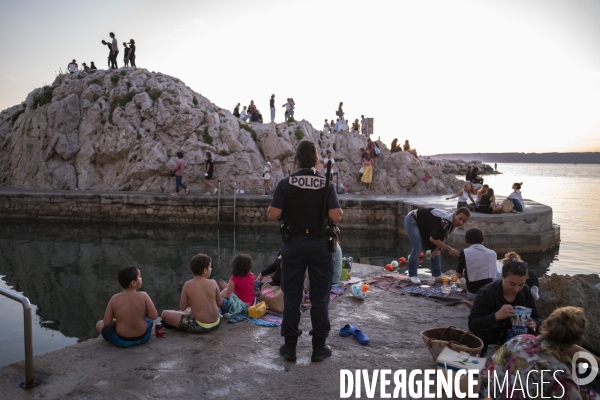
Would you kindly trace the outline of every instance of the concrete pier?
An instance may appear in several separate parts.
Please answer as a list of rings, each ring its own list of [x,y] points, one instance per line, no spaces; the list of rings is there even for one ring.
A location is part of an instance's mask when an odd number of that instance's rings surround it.
[[[72,221],[132,222],[158,224],[234,224],[241,226],[278,226],[275,222],[268,220],[267,210],[272,198],[246,194],[242,195],[209,196],[189,194],[175,197],[167,193],[129,192],[61,191],[47,191],[0,187],[0,218]],[[560,240],[560,227],[552,222],[552,208],[530,200],[525,200],[525,212],[492,215],[473,213],[468,223],[463,227],[454,231],[449,240],[450,245],[459,249],[465,247],[464,230],[475,226],[481,228],[486,236],[486,245],[498,252],[514,251],[526,253],[542,251],[556,246]],[[404,217],[413,209],[428,207],[442,208],[451,211],[455,209],[456,201],[446,201],[442,195],[421,196],[346,194],[338,196],[345,215],[340,227],[367,230],[397,230],[404,235]]]

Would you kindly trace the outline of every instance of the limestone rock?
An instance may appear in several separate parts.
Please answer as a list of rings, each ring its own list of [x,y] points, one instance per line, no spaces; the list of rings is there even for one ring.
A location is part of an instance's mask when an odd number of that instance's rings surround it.
[[[543,277],[539,279],[540,283],[540,298],[536,304],[543,318],[547,318],[555,308],[566,306],[574,306],[583,308],[588,321],[588,325],[585,334],[585,339],[584,346],[600,355],[600,306],[600,277],[596,274],[567,276],[563,275],[552,274],[550,277]]]
[[[323,158],[327,149],[332,150],[341,183],[354,193],[364,189],[358,173],[362,161],[359,149],[368,147],[365,136],[344,131],[334,134],[326,134],[313,128],[307,121],[276,124],[243,124],[229,112],[218,107],[174,77],[141,69],[122,69],[114,71],[80,71],[74,74],[59,75],[51,86],[37,89],[30,93],[24,103],[2,111],[0,121],[0,185],[30,188],[96,190],[106,191],[127,190],[156,192],[171,191],[175,180],[168,175],[174,165],[176,151],[184,151],[186,162],[184,181],[194,193],[202,191],[207,151],[212,153],[215,167],[215,177],[226,195],[239,188],[248,193],[263,193],[262,173],[264,154],[269,156],[273,166],[272,185],[294,171],[294,156],[297,145],[305,139],[315,141]],[[453,193],[461,187],[454,174],[404,152],[392,154],[383,143],[377,142],[381,150],[373,178],[373,190],[383,194],[405,194]]]

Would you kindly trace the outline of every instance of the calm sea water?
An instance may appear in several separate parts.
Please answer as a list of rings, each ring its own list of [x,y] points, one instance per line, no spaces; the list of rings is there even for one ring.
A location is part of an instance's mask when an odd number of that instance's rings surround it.
[[[116,271],[124,265],[132,265],[142,269],[144,276],[144,290],[150,295],[159,311],[178,307],[182,284],[191,277],[188,266],[191,257],[201,251],[213,257],[213,278],[229,277],[229,263],[235,254],[244,252],[253,256],[255,275],[274,260],[280,247],[280,239],[276,229],[158,226],[141,226],[102,224],[74,224],[4,221],[0,227],[0,285],[25,294],[34,306],[34,354],[38,355],[96,336],[94,323],[102,318],[108,299],[121,289],[116,281]],[[569,274],[582,273],[600,273],[600,269],[595,262],[600,257],[600,210],[596,200],[600,198],[600,165],[498,164],[498,170],[504,174],[485,177],[485,181],[500,195],[508,195],[513,182],[523,182],[523,196],[551,206],[554,211],[554,221],[561,226],[561,245],[543,253],[522,255],[536,274],[553,273]],[[384,232],[343,231],[341,240],[345,255],[364,263],[383,265],[410,252],[410,244],[396,235]],[[0,367],[24,359],[22,310],[21,305],[0,295],[0,320],[4,322],[0,339]],[[442,263],[443,270],[456,269],[456,259],[445,258]],[[422,266],[423,272],[429,272],[426,260]]]

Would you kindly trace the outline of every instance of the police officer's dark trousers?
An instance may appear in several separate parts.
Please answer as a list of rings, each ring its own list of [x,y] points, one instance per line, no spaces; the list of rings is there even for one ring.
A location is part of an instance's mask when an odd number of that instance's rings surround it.
[[[311,307],[310,312],[312,327],[310,334],[316,339],[324,339],[328,337],[330,330],[330,325],[328,313],[328,307],[330,298],[331,282],[333,274],[333,259],[328,247],[327,238],[322,238],[306,236],[302,237],[292,237],[288,242],[284,242],[282,248],[282,289],[284,293],[284,308],[283,321],[281,327],[281,335],[285,337],[297,337],[301,335],[302,331],[298,329],[301,315],[300,308],[303,297],[303,293],[305,273],[308,269],[310,288],[310,297]]]

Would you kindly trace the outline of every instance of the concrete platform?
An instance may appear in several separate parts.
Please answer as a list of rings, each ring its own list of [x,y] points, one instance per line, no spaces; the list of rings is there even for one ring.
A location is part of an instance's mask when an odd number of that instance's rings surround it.
[[[234,224],[242,226],[269,226],[276,229],[276,222],[268,220],[267,210],[272,198],[253,194],[214,196],[193,194],[174,197],[167,193],[131,192],[61,191],[30,190],[18,188],[0,187],[0,218],[51,220],[128,222],[162,224]],[[560,240],[560,227],[552,222],[552,208],[531,200],[525,200],[525,212],[488,215],[473,212],[469,221],[463,228],[455,230],[448,243],[458,249],[465,247],[464,236],[465,230],[475,226],[481,228],[486,236],[486,245],[498,252],[514,251],[526,253],[543,251],[557,245]],[[407,213],[416,208],[433,207],[454,211],[456,200],[446,201],[443,195],[412,196],[406,195],[378,195],[373,193],[339,195],[341,205],[345,213],[341,228],[396,230],[405,235],[404,220]]]
[[[334,349],[333,356],[320,363],[310,362],[310,312],[303,313],[300,325],[304,332],[299,341],[297,363],[286,362],[278,355],[278,348],[283,342],[278,327],[262,327],[246,322],[231,324],[225,322],[214,332],[203,335],[192,335],[166,329],[166,338],[152,338],[147,344],[129,349],[119,349],[100,339],[93,339],[34,358],[35,377],[41,385],[28,390],[21,389],[18,384],[24,380],[24,363],[20,362],[0,369],[0,390],[2,399],[156,399],[195,398],[253,399],[274,398],[332,399],[340,397],[340,369],[376,369],[405,370],[434,368],[434,363],[419,334],[423,330],[438,326],[454,326],[467,330],[468,309],[464,306],[445,306],[423,298],[397,294],[372,288],[364,302],[349,296],[348,292],[330,303],[331,334],[328,342]],[[356,325],[372,339],[370,345],[362,346],[352,337],[340,338],[338,331],[346,322]],[[381,275],[384,271],[379,267],[353,264],[353,275],[368,278]],[[380,392],[377,386],[376,399]]]

